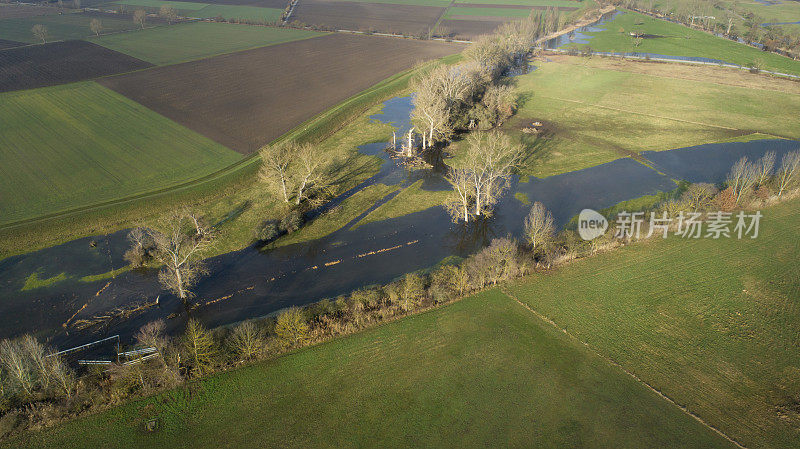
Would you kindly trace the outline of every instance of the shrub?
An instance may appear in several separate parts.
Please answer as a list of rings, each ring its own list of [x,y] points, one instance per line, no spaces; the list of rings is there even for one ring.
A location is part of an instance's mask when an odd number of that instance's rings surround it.
[[[299,229],[303,224],[305,220],[304,214],[298,209],[293,209],[286,215],[281,219],[279,227],[284,232],[288,233],[292,233]]]
[[[291,307],[278,316],[275,328],[275,333],[284,344],[291,346],[301,345],[309,340],[309,327],[303,314],[301,309],[295,307]]]
[[[264,222],[258,229],[256,233],[256,237],[260,242],[265,243],[269,242],[275,239],[281,235],[280,222],[274,220],[270,220]]]
[[[246,321],[236,326],[227,341],[228,345],[232,352],[237,362],[245,362],[257,358],[264,352],[265,342],[263,331],[259,328],[251,321]]]
[[[728,187],[715,195],[713,202],[713,207],[720,211],[731,212],[737,208],[737,202],[736,195],[732,187]]]

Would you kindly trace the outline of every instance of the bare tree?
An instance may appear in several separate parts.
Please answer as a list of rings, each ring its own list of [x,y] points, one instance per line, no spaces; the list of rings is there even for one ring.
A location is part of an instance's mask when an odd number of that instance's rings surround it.
[[[189,367],[191,374],[200,376],[212,366],[215,353],[213,337],[210,332],[195,319],[189,319],[186,328],[183,338],[183,348],[186,354]]]
[[[159,16],[167,20],[170,25],[173,22],[177,19],[177,14],[174,8],[167,5],[162,5],[159,10]]]
[[[317,191],[317,192],[326,190],[328,186],[325,181],[324,170],[326,159],[324,154],[319,147],[309,144],[302,144],[298,146],[296,156],[296,170],[295,174],[296,180],[296,204],[299,205],[303,199],[307,198],[310,192]]]
[[[90,25],[90,29],[96,36],[100,36],[99,35],[102,30],[102,24],[99,18],[93,18],[90,22],[89,27]]]
[[[133,12],[133,22],[138,25],[143,29],[145,24],[146,18],[146,14],[145,10],[140,9]]]
[[[414,103],[415,108],[412,114],[412,120],[422,131],[423,135],[427,134],[427,143],[432,146],[437,139],[450,137],[455,128],[455,124],[459,119],[458,115],[460,111],[464,110],[463,106],[473,95],[479,85],[479,69],[477,63],[468,63],[455,66],[439,65],[430,70],[424,72],[412,80],[412,88],[415,92]]]
[[[472,179],[471,172],[465,169],[450,169],[445,178],[450,183],[453,188],[453,193],[445,204],[445,206],[454,222],[461,220],[465,222],[469,222],[472,215],[471,205],[474,198],[472,187]]]
[[[258,176],[269,185],[285,203],[289,203],[291,198],[295,198],[295,204],[299,205],[304,199],[308,199],[313,194],[322,193],[328,193],[331,187],[326,175],[326,170],[329,160],[319,147],[311,144],[299,144],[292,142],[278,145],[265,147],[260,150],[262,166]]]
[[[529,214],[525,219],[525,235],[531,246],[535,250],[539,247],[548,243],[553,237],[555,230],[554,221],[551,213],[546,209],[542,203],[537,201],[533,205]]]
[[[35,24],[31,30],[33,34],[37,39],[41,40],[42,43],[46,43],[48,36],[48,31],[47,27],[41,24]]]
[[[782,196],[783,192],[797,182],[800,177],[800,150],[785,154],[782,159],[781,165],[777,173],[776,177],[778,185],[778,195]]]
[[[727,180],[728,187],[731,187],[735,196],[737,204],[739,203],[743,195],[749,191],[754,186],[758,178],[756,165],[748,162],[747,157],[741,157],[734,165],[728,175]]]
[[[71,398],[74,393],[76,385],[76,379],[74,373],[67,365],[60,356],[54,355],[48,358],[49,367],[48,365],[49,372],[55,387],[60,395]]]
[[[265,343],[263,332],[251,321],[246,321],[235,327],[227,342],[241,363],[258,357],[264,349]]]
[[[486,133],[480,132],[469,135],[467,139],[467,167],[471,174],[472,185],[475,198],[475,216],[491,214],[494,205],[507,186],[509,180],[522,155],[522,148],[513,142],[508,135],[495,131]]]
[[[27,397],[33,392],[34,386],[34,372],[22,346],[20,338],[16,340],[4,340],[0,341],[0,361],[9,380],[10,385],[13,390],[20,391]]]
[[[280,144],[282,145],[268,146],[264,147],[259,151],[262,161],[262,166],[259,172],[259,177],[265,182],[276,190],[286,203],[290,203],[291,180],[292,176],[291,169],[293,161],[293,151],[296,145],[290,144]]]
[[[159,273],[159,279],[163,287],[175,294],[182,300],[186,300],[193,295],[189,289],[194,285],[201,275],[205,273],[205,268],[201,260],[202,253],[213,240],[213,231],[196,215],[184,207],[170,214],[160,222],[160,230],[150,228],[144,229],[153,244],[152,256],[164,266]]]
[[[163,366],[165,369],[167,367],[166,356],[166,349],[169,345],[169,339],[165,336],[166,324],[163,319],[160,319],[146,324],[140,328],[134,337],[137,343],[142,346],[155,348],[159,355]]]
[[[757,184],[760,186],[764,185],[769,179],[773,173],[775,166],[776,158],[776,154],[774,151],[770,151],[765,153],[762,158],[758,160],[756,164],[757,180]]]
[[[47,389],[50,384],[50,368],[45,348],[37,339],[30,335],[26,335],[21,338],[20,342],[21,348],[33,371],[36,384],[43,389]]]
[[[499,125],[514,113],[517,106],[517,95],[515,91],[511,86],[505,85],[490,85],[486,90],[482,99],[482,103],[486,108],[489,115],[489,123],[484,127],[491,127]]]
[[[717,190],[712,184],[702,183],[696,183],[689,186],[687,190],[681,195],[681,201],[693,211],[705,210],[711,205]]]
[[[425,291],[424,279],[417,273],[408,273],[402,281],[402,285],[400,303],[400,307],[407,312],[412,310],[419,306],[423,298]]]

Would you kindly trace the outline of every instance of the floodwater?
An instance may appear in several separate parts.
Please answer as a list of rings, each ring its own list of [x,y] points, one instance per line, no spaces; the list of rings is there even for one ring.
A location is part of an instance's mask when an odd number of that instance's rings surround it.
[[[212,327],[270,314],[291,305],[304,305],[370,285],[386,283],[411,271],[428,268],[451,256],[467,256],[487,244],[493,237],[521,236],[524,218],[531,207],[514,198],[512,192],[524,192],[531,201],[541,201],[552,213],[561,227],[584,208],[600,209],[641,196],[675,189],[675,178],[718,183],[736,160],[744,154],[754,159],[771,149],[781,154],[800,147],[800,141],[770,140],[744,143],[714,144],[660,152],[643,153],[659,170],[655,170],[628,158],[544,179],[531,178],[525,183],[514,179],[509,193],[499,202],[494,218],[467,225],[453,224],[441,206],[393,219],[375,222],[351,229],[361,217],[330,235],[316,240],[262,251],[255,246],[208,259],[209,274],[195,287],[197,308],[188,312],[177,298],[160,290],[156,270],[127,271],[110,278],[84,282],[81,277],[106,273],[125,266],[122,256],[127,247],[126,231],[83,239],[0,261],[0,339],[30,332],[61,348],[116,334],[127,340],[141,325],[159,318],[167,318],[168,330],[177,333],[190,315]],[[422,178],[426,190],[448,189],[438,169],[409,171],[399,166],[384,153],[385,143],[360,146],[360,151],[380,157],[384,162],[378,173],[358,187],[343,194],[319,213],[323,213],[363,187],[377,183],[406,185]],[[398,137],[410,126],[408,119],[412,107],[410,97],[388,99],[382,112],[372,117],[399,128]],[[147,306],[123,319],[113,317],[83,331],[74,326],[78,320],[114,315],[114,309]],[[40,280],[63,276],[58,282],[25,290],[26,281],[33,272]]]

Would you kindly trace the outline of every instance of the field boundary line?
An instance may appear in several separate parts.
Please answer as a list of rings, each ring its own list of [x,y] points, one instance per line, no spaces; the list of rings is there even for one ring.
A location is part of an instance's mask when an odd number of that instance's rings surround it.
[[[684,413],[729,442],[741,449],[747,449],[746,447],[697,415],[684,406],[679,404],[674,400],[648,383],[632,372],[627,370],[621,365],[592,346],[560,326],[550,318],[540,313],[521,301],[504,287],[500,286],[499,289],[503,294],[517,303],[541,320],[549,324],[572,340],[579,343],[612,366],[617,368],[624,373],[666,401],[679,409]]]
[[[631,114],[675,121],[692,124],[728,130],[737,131],[742,131],[742,129],[699,122],[654,114],[632,111],[614,107],[584,102],[582,101],[544,95],[539,95],[543,98],[568,102],[604,109]]]

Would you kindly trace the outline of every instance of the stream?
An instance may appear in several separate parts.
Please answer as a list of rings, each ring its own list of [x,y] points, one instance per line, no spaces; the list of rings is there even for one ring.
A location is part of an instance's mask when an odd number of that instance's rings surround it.
[[[209,272],[194,289],[199,307],[188,314],[180,300],[160,289],[156,269],[127,270],[107,279],[81,279],[125,267],[122,255],[128,247],[127,230],[82,239],[0,261],[0,339],[32,333],[61,349],[118,333],[125,342],[146,322],[166,317],[168,332],[180,333],[189,315],[212,327],[268,315],[290,306],[301,306],[369,285],[387,283],[409,272],[431,267],[451,256],[467,257],[497,237],[521,236],[524,218],[531,208],[513,197],[515,192],[525,193],[531,202],[540,201],[551,211],[559,228],[584,208],[602,209],[630,199],[675,189],[675,179],[720,183],[735,161],[745,154],[753,160],[771,149],[781,155],[800,147],[800,142],[785,140],[761,140],[744,143],[711,144],[659,152],[642,153],[658,170],[654,170],[629,158],[543,179],[513,180],[509,191],[498,204],[494,218],[465,225],[452,223],[442,206],[395,218],[352,228],[366,213],[339,230],[321,239],[264,250],[254,246],[208,259]],[[392,161],[383,150],[386,143],[359,146],[360,152],[380,157],[383,162],[379,172],[357,187],[336,198],[319,213],[323,213],[366,186],[378,183],[406,186],[422,178],[425,190],[441,190],[450,188],[436,169],[410,171]],[[398,136],[409,128],[411,97],[400,97],[385,101],[383,111],[371,117],[398,128]],[[117,308],[138,304],[151,305],[123,319],[111,319],[99,325],[81,330],[74,327],[75,321],[104,315]],[[39,280],[55,278],[59,280],[39,287],[28,278],[34,273]]]

